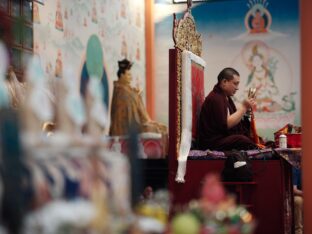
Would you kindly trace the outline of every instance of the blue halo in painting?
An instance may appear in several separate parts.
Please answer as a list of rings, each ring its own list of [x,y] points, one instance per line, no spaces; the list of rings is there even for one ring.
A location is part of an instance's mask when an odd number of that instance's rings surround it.
[[[108,109],[109,101],[109,88],[107,74],[105,70],[105,68],[103,64],[103,59],[104,57],[101,43],[99,39],[96,35],[92,35],[89,39],[87,45],[86,57],[86,61],[84,63],[81,73],[80,88],[80,92],[83,97],[85,96],[86,88],[88,82],[91,76],[94,76],[100,79],[103,89],[103,102],[106,106],[107,110]]]

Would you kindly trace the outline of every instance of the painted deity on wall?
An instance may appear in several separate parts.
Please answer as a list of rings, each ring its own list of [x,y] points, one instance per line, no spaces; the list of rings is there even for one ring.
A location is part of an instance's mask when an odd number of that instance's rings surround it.
[[[101,13],[104,14],[105,12],[105,8],[103,3],[101,6]]]
[[[251,9],[248,12],[245,17],[245,25],[248,30],[250,34],[266,33],[268,32],[271,25],[272,21],[271,15],[266,8],[266,3],[268,2],[262,3],[264,4],[258,3],[253,5],[249,5]]]
[[[96,3],[95,0],[93,1],[92,12],[92,21],[93,23],[97,23],[98,22],[97,17]]]
[[[99,33],[102,38],[104,39],[105,37],[104,29],[101,29]]]
[[[57,3],[56,15],[55,20],[55,28],[61,31],[63,31],[63,23],[62,12],[60,0],[58,0]]]
[[[140,48],[139,43],[137,43],[136,56],[136,60],[138,60],[139,62],[140,58]]]
[[[270,43],[272,38],[284,38],[285,34],[271,30],[270,26],[272,22],[272,18],[270,13],[267,8],[268,2],[264,0],[255,2],[251,0],[248,3],[249,9],[245,17],[245,25],[247,32],[240,35],[234,38],[241,40],[243,39],[245,42],[242,46],[240,56],[235,57],[233,61],[233,66],[238,67],[241,74],[241,81],[244,88],[238,91],[237,100],[241,101],[246,97],[249,88],[256,88],[256,98],[257,106],[255,112],[257,123],[257,127],[261,129],[278,128],[288,123],[294,123],[296,114],[296,97],[297,93],[293,85],[295,80],[293,75],[292,66],[288,58],[284,55],[283,51],[277,48]]]
[[[138,28],[135,24],[129,25],[128,20],[129,16],[135,16],[137,12],[136,7],[132,7],[128,1],[121,0],[111,1],[106,0],[100,1],[95,0],[89,1],[84,0],[68,1],[54,0],[56,1],[48,1],[43,5],[39,5],[41,20],[41,25],[34,25],[34,45],[37,44],[40,49],[44,71],[50,78],[65,76],[64,71],[67,66],[68,62],[72,62],[76,70],[83,70],[85,57],[85,53],[86,43],[91,34],[98,36],[102,43],[102,48],[105,52],[108,59],[113,59],[116,61],[122,57],[126,57],[129,59],[130,52],[138,65],[133,69],[138,75],[144,85],[145,63],[145,57],[141,55],[144,48],[144,28]],[[112,80],[116,79],[116,68],[110,67],[106,70],[107,95],[112,88],[107,77],[111,77]],[[108,94],[105,100],[108,106],[111,98]],[[120,15],[122,2],[123,6],[124,18]],[[145,1],[140,0],[140,6],[144,6]],[[119,16],[119,22],[115,21],[115,16]],[[103,6],[104,15],[101,12],[101,6]],[[140,60],[136,60],[137,55]],[[143,91],[143,101],[145,93]],[[96,19],[97,23],[93,23]],[[46,43],[47,48],[44,49]],[[139,50],[136,46],[140,46]],[[130,44],[134,46],[129,47]]]
[[[261,13],[259,9],[257,9],[255,14],[253,18],[252,17],[252,21],[251,23],[252,27],[251,32],[254,33],[260,33],[267,32],[266,28],[265,27],[265,21],[262,14]]]
[[[63,69],[62,54],[61,49],[58,49],[57,57],[55,67],[55,76],[59,78],[63,77],[62,76]]]
[[[67,9],[65,9],[64,16],[65,19],[68,19],[68,13]]]
[[[126,9],[125,2],[123,1],[121,1],[120,15],[122,18],[126,18]]]
[[[38,4],[34,2],[33,5],[33,21],[34,23],[38,23],[38,24],[40,23],[39,8]]]
[[[275,83],[274,78],[273,72],[272,70],[273,66],[270,66],[269,62],[268,53],[267,49],[263,43],[259,44],[255,43],[251,48],[251,53],[249,58],[247,64],[249,71],[248,79],[246,85],[246,89],[249,89],[251,87],[256,88],[257,92],[257,112],[270,112],[277,111],[281,110],[281,106],[273,99],[279,95],[278,89]],[[264,51],[263,53],[258,50],[259,45]]]
[[[121,51],[121,56],[127,58],[128,56],[128,50],[127,43],[125,37],[125,35],[122,36]]]
[[[34,54],[38,55],[39,57],[40,52],[39,47],[39,43],[38,42],[34,42]]]
[[[141,8],[137,7],[136,20],[136,26],[140,28],[141,26],[141,16],[140,9]]]

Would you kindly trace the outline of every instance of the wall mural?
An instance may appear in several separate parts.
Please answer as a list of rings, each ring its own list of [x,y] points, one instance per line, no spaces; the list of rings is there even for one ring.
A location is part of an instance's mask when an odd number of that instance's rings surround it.
[[[257,128],[260,134],[266,138],[273,139],[273,132],[288,123],[300,124],[301,111],[300,100],[300,69],[299,4],[298,0],[285,0],[282,4],[276,0],[239,0],[237,1],[223,1],[207,3],[195,4],[192,10],[197,26],[198,31],[202,34],[203,44],[203,57],[207,65],[205,75],[205,94],[209,93],[216,82],[218,73],[225,67],[233,67],[238,70],[241,76],[240,89],[235,96],[235,100],[240,103],[247,95],[247,91],[250,87],[257,88],[257,108],[255,112]],[[171,31],[172,27],[172,6],[167,2],[168,16],[161,19],[156,22],[155,44],[158,49],[161,43],[165,48],[156,50],[156,67],[161,67],[168,62],[163,59],[168,53],[168,49],[172,47]],[[156,89],[162,90],[168,77],[168,73],[156,70]],[[161,112],[156,109],[157,117],[163,121],[168,118]],[[157,108],[163,108],[165,102],[161,101],[161,107],[156,103]],[[157,9],[157,5],[161,5],[160,1],[156,0],[155,4]],[[164,2],[161,15],[164,16]],[[156,10],[156,19],[158,14]]]
[[[75,77],[73,77],[73,85],[82,90],[81,84],[90,76],[90,70],[104,69],[99,78],[100,78],[105,89],[104,100],[107,105],[111,98],[113,85],[113,81],[117,79],[118,61],[125,57],[134,62],[132,69],[133,81],[133,85],[141,90],[145,90],[145,41],[144,0],[116,0],[112,1],[108,0],[77,0],[73,1],[69,0],[46,0],[43,5],[34,2],[34,52],[40,55],[42,65],[46,74],[51,80],[62,77],[64,70],[69,66],[73,67],[75,71]],[[95,68],[90,68],[89,60],[93,64],[95,58],[101,58],[103,64]],[[87,45],[89,40],[91,40],[91,45]]]
[[[292,66],[292,62],[298,63],[292,57],[288,58],[285,56],[283,51],[273,44],[269,45],[272,39],[279,39],[281,43],[290,35],[271,29],[271,24],[275,21],[268,9],[269,2],[265,0],[257,1],[250,0],[247,5],[249,9],[246,14],[244,22],[246,32],[232,39],[246,41],[241,48],[240,54],[233,60],[233,66],[237,67],[242,74],[242,84],[244,88],[241,88],[237,100],[242,101],[250,87],[257,88],[257,108],[255,112],[257,123],[257,127],[261,129],[276,129],[288,123],[294,123],[295,121],[297,104],[295,100],[299,94],[298,90],[294,83],[294,75]]]

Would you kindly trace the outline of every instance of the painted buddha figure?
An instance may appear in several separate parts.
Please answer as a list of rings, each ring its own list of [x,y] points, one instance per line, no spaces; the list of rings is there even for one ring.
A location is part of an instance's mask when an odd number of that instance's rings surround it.
[[[258,46],[256,44],[252,49],[252,54],[249,59],[250,65],[250,72],[248,78],[247,84],[247,88],[251,87],[256,88],[257,92],[257,111],[262,112],[272,112],[280,110],[280,105],[273,100],[279,92],[274,80],[274,77],[268,65],[268,62],[264,55],[258,50]]]
[[[261,12],[258,8],[255,12],[255,14],[252,20],[251,24],[252,26],[251,33],[263,33],[267,32],[267,30],[265,26],[265,21]]]

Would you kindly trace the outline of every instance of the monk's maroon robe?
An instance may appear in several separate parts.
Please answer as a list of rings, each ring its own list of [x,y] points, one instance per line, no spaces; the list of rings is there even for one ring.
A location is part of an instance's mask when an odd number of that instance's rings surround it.
[[[230,150],[234,149],[241,150],[256,148],[256,146],[253,142],[249,137],[249,130],[245,126],[242,121],[238,124],[230,129],[227,128],[227,120],[228,112],[232,114],[237,111],[234,103],[232,99],[224,94],[219,86],[215,85],[214,89],[213,89],[205,99],[204,103],[203,103],[199,119],[198,130],[198,140],[199,148],[205,150],[205,149],[218,150]]]

